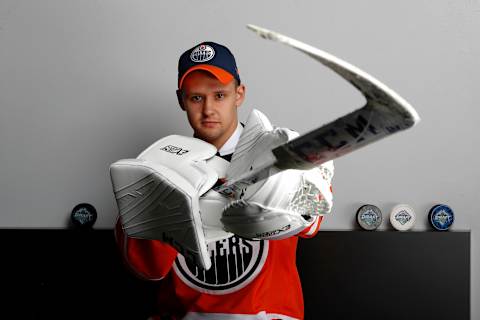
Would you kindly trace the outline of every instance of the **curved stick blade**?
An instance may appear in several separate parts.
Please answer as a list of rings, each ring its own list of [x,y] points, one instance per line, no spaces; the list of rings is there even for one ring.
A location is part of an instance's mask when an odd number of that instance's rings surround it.
[[[282,43],[294,48],[310,56],[335,72],[354,86],[365,96],[368,105],[374,107],[378,106],[379,108],[386,107],[395,112],[404,119],[404,123],[407,128],[413,126],[420,121],[420,117],[414,108],[408,102],[395,92],[384,84],[372,76],[355,66],[329,53],[297,40],[273,31],[250,24],[246,27],[255,32],[262,38]]]

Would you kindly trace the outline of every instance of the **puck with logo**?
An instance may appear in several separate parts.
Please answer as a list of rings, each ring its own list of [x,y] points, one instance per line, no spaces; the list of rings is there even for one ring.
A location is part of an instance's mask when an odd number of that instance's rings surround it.
[[[437,204],[431,208],[428,215],[428,219],[431,226],[435,229],[439,231],[445,231],[449,229],[452,225],[454,221],[454,213],[452,209],[448,206],[444,204]]]
[[[376,206],[367,204],[362,206],[358,209],[356,214],[357,222],[361,228],[365,230],[372,231],[378,228],[382,221],[382,213],[380,209]]]
[[[71,222],[75,227],[85,229],[92,228],[97,218],[97,213],[95,208],[93,205],[86,203],[82,203],[75,206],[72,211],[71,216]]]
[[[390,214],[390,221],[393,227],[394,228],[399,231],[406,231],[413,227],[415,220],[415,213],[413,209],[409,205],[403,204],[399,204],[393,208]]]

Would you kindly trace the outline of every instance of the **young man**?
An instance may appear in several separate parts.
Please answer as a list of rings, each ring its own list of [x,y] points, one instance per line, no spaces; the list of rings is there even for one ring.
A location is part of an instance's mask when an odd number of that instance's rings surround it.
[[[272,148],[295,137],[296,133],[284,128],[274,128],[263,114],[254,109],[244,126],[239,123],[237,110],[244,101],[246,89],[240,80],[234,57],[227,47],[213,42],[204,42],[188,50],[180,56],[177,95],[194,133],[194,138],[171,136],[160,140],[145,151],[135,161],[123,162],[111,168],[112,181],[121,217],[116,224],[116,237],[128,265],[143,278],[160,281],[158,301],[160,317],[170,317],[174,319],[303,319],[303,300],[301,286],[296,266],[296,249],[298,237],[313,237],[318,230],[323,213],[329,212],[332,206],[330,182],[334,172],[332,162],[308,171],[287,170],[244,190],[233,199],[224,198],[211,189],[219,178],[236,175],[259,165]]]

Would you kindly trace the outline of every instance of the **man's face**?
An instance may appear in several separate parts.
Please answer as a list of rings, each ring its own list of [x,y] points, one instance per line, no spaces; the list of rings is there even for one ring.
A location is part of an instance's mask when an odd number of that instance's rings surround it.
[[[183,106],[188,118],[190,124],[194,131],[194,136],[212,144],[219,148],[225,143],[235,130],[238,122],[237,113],[237,109],[244,100],[245,92],[245,87],[242,85],[236,86],[234,79],[226,85],[222,83],[209,72],[199,70],[194,71],[187,75],[182,84],[183,96]]]

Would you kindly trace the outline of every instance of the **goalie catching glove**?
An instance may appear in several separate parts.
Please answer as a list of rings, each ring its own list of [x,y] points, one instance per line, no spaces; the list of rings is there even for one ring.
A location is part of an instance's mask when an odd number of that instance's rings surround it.
[[[273,175],[267,179],[252,185],[243,190],[240,194],[235,194],[235,201],[231,202],[225,209],[221,220],[224,225],[225,230],[250,239],[283,239],[296,234],[314,223],[317,216],[330,212],[332,207],[331,180],[333,176],[333,162],[330,161],[320,166],[309,170],[286,170]],[[298,133],[285,128],[274,128],[264,114],[257,110],[253,110],[250,114],[235,151],[229,168],[227,172],[227,179],[238,176],[243,173],[261,166],[270,155],[272,149],[298,136]],[[275,167],[270,170],[279,170]]]
[[[219,220],[221,212],[227,200],[210,196],[205,200],[205,204],[201,206],[199,197],[208,191],[217,182],[218,172],[226,169],[225,160],[215,156],[217,150],[214,146],[199,139],[174,135],[159,140],[144,151],[135,159],[129,159],[119,160],[110,166],[111,179],[119,211],[120,221],[125,233],[130,237],[162,241],[170,244],[187,259],[206,269],[210,268],[211,262],[207,248],[207,242],[231,235],[218,228],[214,214],[206,220],[205,231],[200,212],[201,207],[214,208],[218,212],[216,220]],[[214,225],[209,228],[208,224]]]

